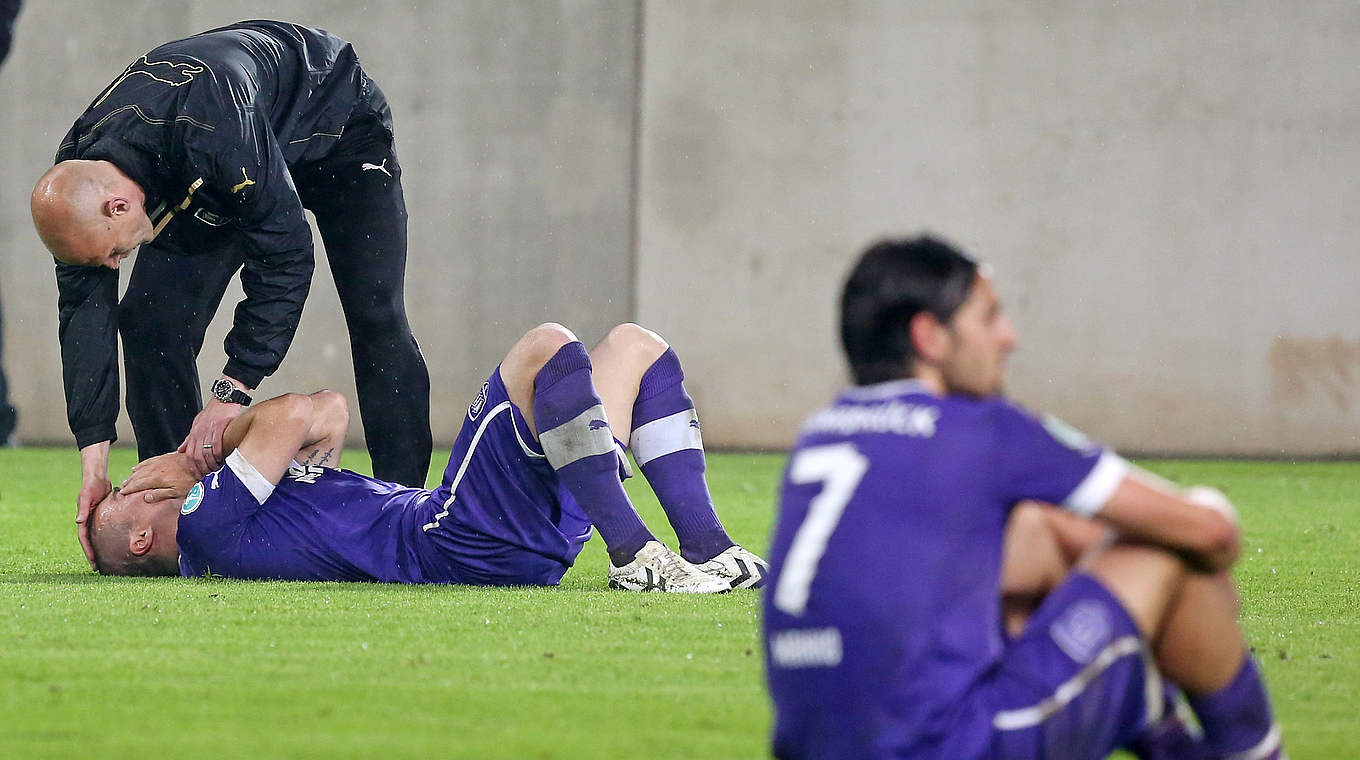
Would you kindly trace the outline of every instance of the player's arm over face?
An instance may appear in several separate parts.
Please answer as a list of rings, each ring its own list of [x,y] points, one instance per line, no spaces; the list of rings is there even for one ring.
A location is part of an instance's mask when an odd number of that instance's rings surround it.
[[[223,435],[224,456],[237,450],[270,483],[277,484],[294,460],[308,464],[338,467],[348,425],[348,407],[343,395],[330,391],[320,391],[309,395],[288,394],[268,400],[242,414],[228,426]]]
[[[321,391],[310,395],[291,394],[268,400],[248,410],[234,420],[223,433],[223,458],[239,448],[246,459],[275,485],[293,460],[308,464],[338,467],[348,424],[348,412],[345,397],[330,391]],[[122,485],[126,494],[143,493],[147,502],[184,497],[200,475],[184,453],[172,452],[145,460],[134,467],[130,476]]]
[[[1193,489],[1184,493],[1147,472],[1131,467],[1095,517],[1112,525],[1123,537],[1145,541],[1177,551],[1194,566],[1205,571],[1227,570],[1236,560],[1241,550],[1241,530],[1232,507],[1222,495],[1211,489]]]

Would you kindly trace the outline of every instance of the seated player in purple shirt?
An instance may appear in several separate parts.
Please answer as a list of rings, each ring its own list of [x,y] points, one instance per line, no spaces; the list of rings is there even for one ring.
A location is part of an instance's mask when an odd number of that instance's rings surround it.
[[[939,758],[948,760],[1102,758],[1121,746],[1145,758],[1281,758],[1280,732],[1272,717],[1264,682],[1236,622],[1237,596],[1228,571],[1240,552],[1241,536],[1235,513],[1220,492],[1202,488],[1181,492],[1050,418],[1035,417],[1001,396],[1005,359],[1017,342],[986,269],[945,243],[923,239],[881,242],[863,255],[843,291],[841,336],[856,384],[806,421],[787,465],[772,544],[770,585],[764,601],[767,676],[775,707],[774,754],[780,758]],[[1167,707],[1168,682],[1183,691],[1203,731],[1189,727]],[[1026,616],[1013,604],[1026,590],[1044,596]],[[1087,549],[1069,573],[1068,555]]]
[[[141,462],[123,489],[102,500],[92,521],[92,539],[100,572],[127,575],[216,575],[235,578],[497,585],[557,585],[594,529],[604,538],[610,557],[609,586],[625,590],[712,593],[764,584],[764,560],[734,543],[719,522],[707,486],[698,419],[674,351],[655,333],[633,324],[618,325],[589,353],[568,329],[550,322],[532,329],[514,345],[468,409],[440,485],[434,491],[400,486],[337,468],[349,417],[344,397],[330,391],[280,396],[247,411],[228,426],[223,439],[225,466],[195,482],[181,453],[167,454]],[[622,447],[629,447],[681,540],[679,555],[658,541],[636,513],[621,484],[629,466]]]

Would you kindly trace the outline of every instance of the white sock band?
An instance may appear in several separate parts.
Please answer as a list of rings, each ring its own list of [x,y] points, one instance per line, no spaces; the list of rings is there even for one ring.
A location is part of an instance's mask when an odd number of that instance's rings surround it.
[[[596,404],[570,420],[540,434],[539,439],[545,455],[553,468],[558,469],[584,458],[615,451],[615,442],[602,405]]]
[[[642,466],[655,459],[678,451],[692,449],[703,450],[700,429],[696,411],[693,408],[654,420],[638,427],[632,433],[630,440],[630,447],[638,464]]]

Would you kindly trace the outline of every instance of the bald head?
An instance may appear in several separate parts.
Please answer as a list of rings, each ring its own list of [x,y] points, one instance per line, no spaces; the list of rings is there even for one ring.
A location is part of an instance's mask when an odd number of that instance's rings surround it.
[[[137,576],[170,576],[178,574],[178,552],[176,540],[176,513],[182,500],[164,501],[148,505],[138,494],[126,495],[116,489],[94,507],[90,520],[90,537],[98,572],[108,575]]]
[[[119,262],[140,244],[152,238],[152,227],[143,207],[145,196],[141,188],[109,161],[70,160],[58,163],[40,178],[32,193],[30,207],[35,226],[42,241],[57,260],[70,265],[117,267]]]

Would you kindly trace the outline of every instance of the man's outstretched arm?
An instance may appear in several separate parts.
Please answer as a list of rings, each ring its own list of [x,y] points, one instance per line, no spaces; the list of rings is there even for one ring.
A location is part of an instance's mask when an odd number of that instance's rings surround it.
[[[349,420],[347,403],[343,395],[330,391],[320,391],[309,395],[289,394],[266,401],[250,409],[232,421],[223,434],[223,457],[237,450],[271,483],[277,484],[292,461],[338,468]],[[143,492],[145,501],[152,502],[184,496],[198,479],[195,468],[184,453],[172,452],[139,463],[122,487],[129,494]]]

